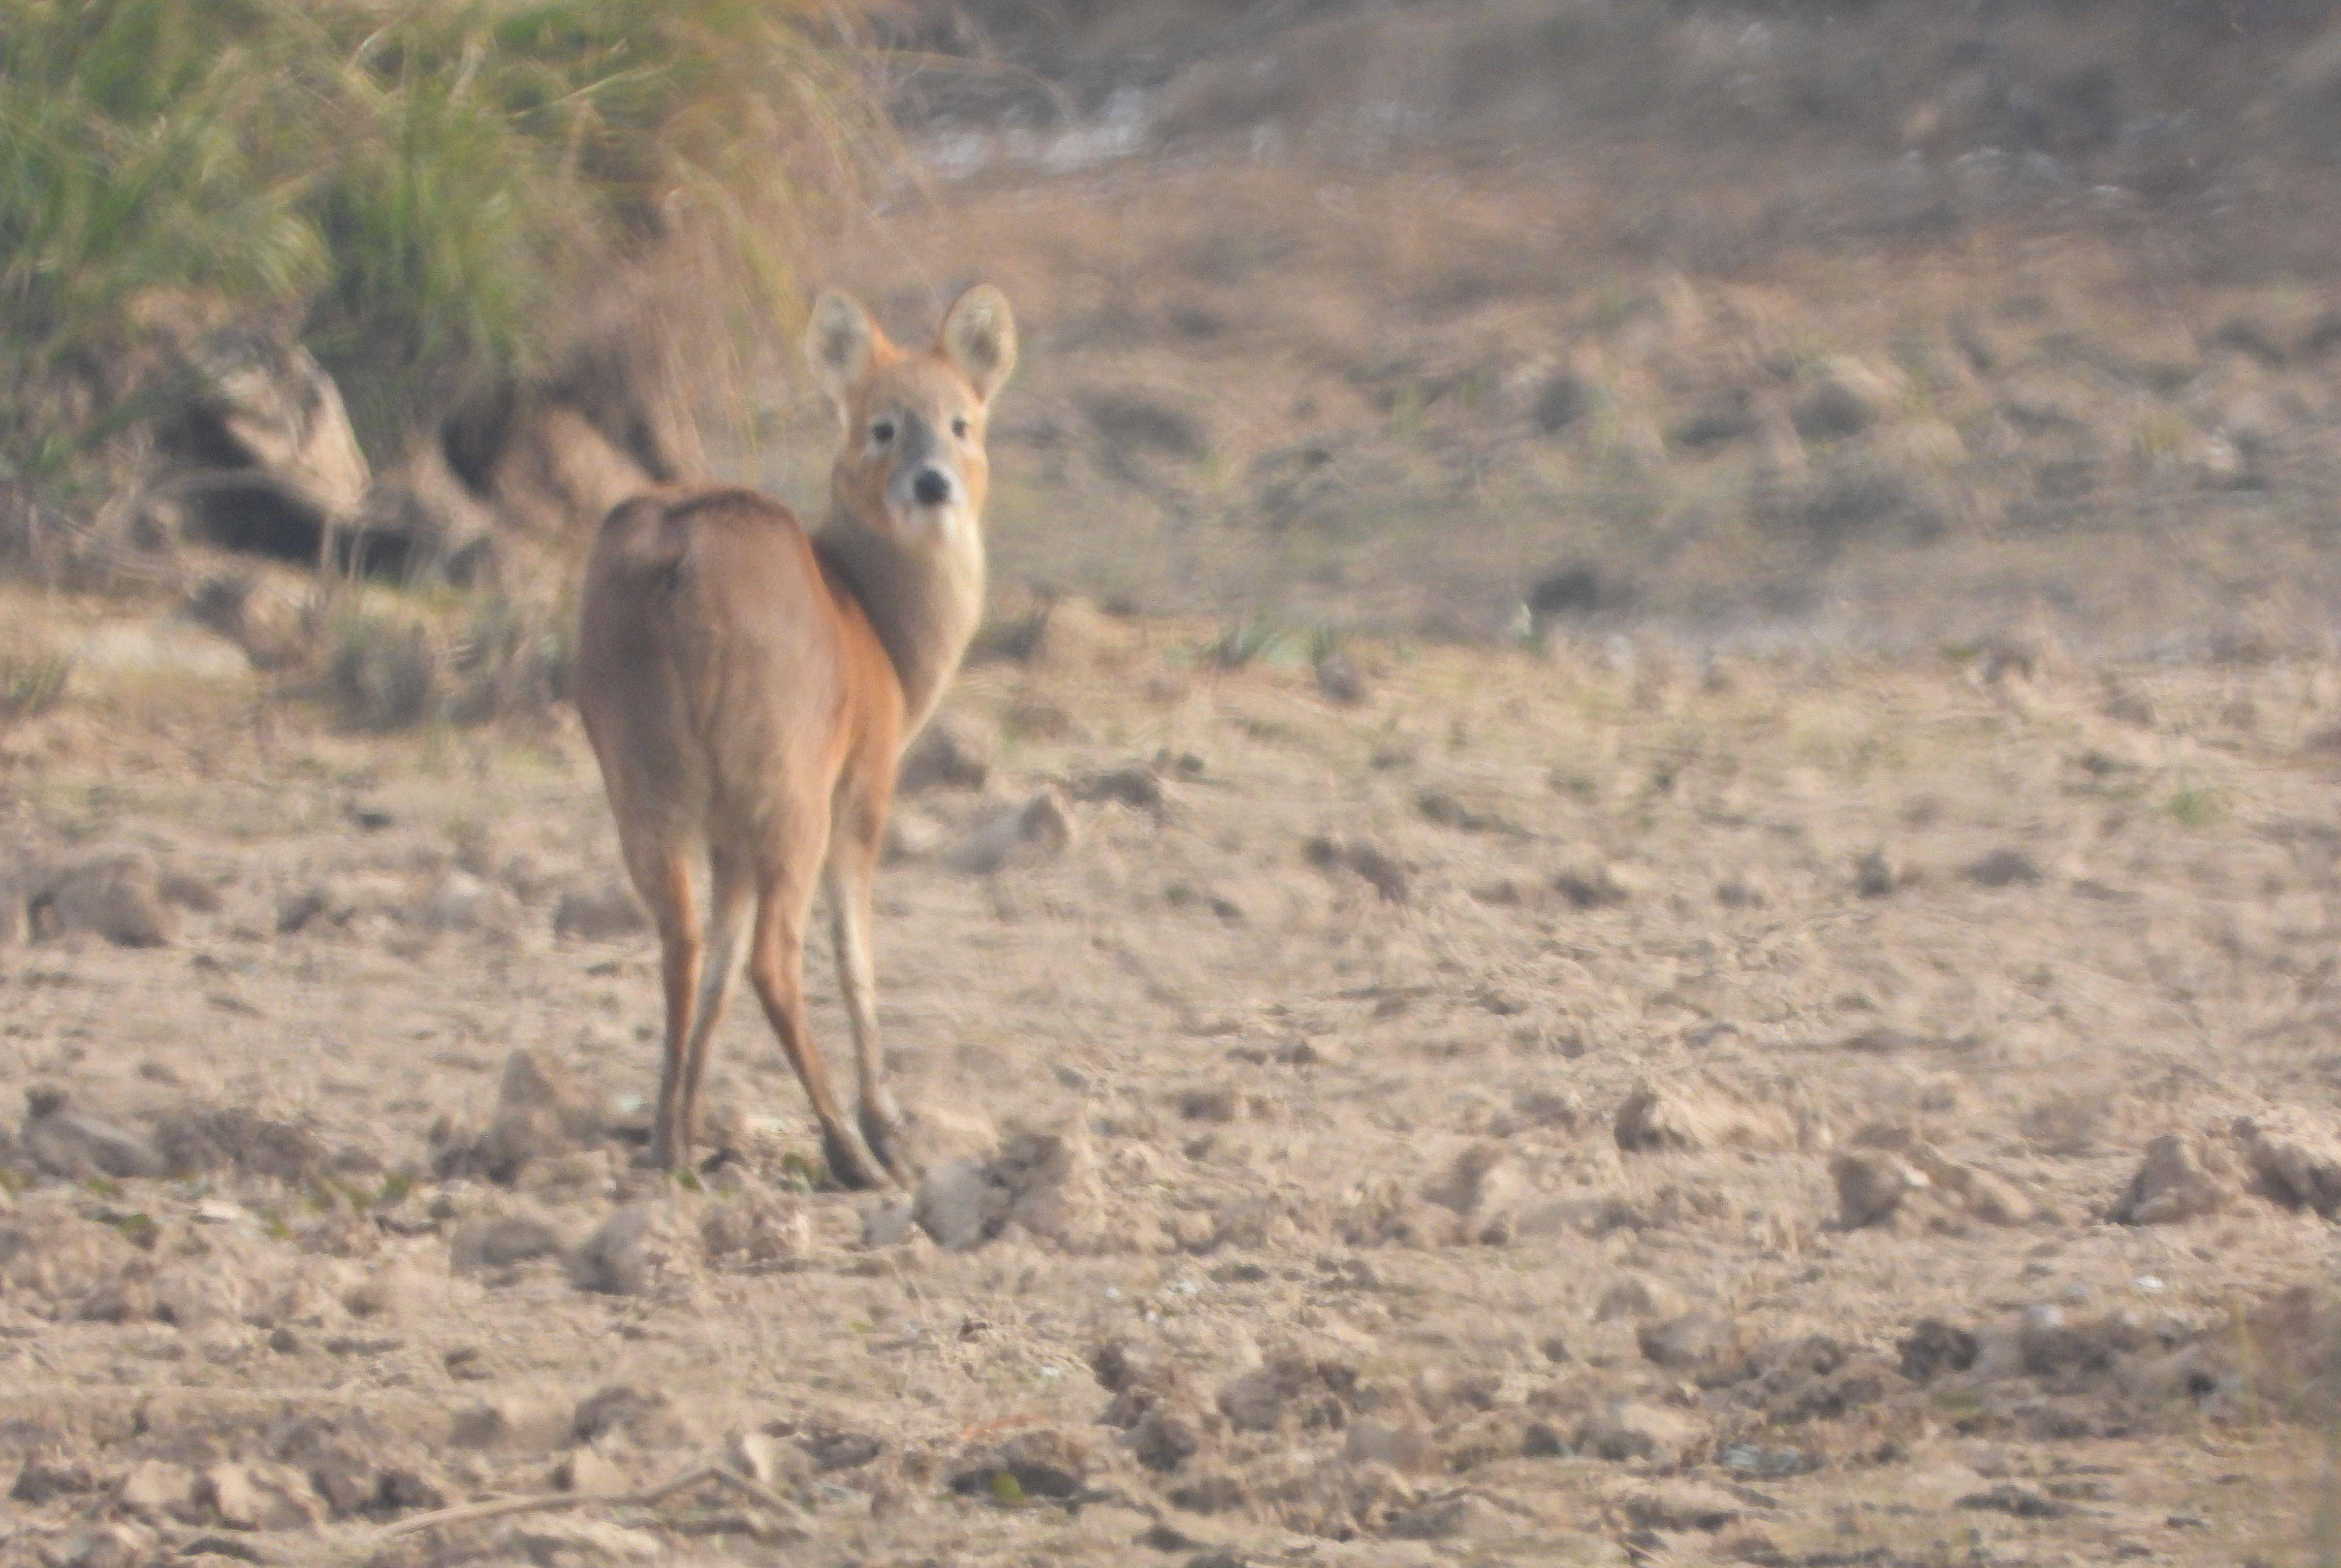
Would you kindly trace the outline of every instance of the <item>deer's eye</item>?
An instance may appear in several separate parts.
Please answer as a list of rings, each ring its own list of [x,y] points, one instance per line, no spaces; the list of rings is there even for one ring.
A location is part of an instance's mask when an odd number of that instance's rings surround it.
[[[968,436],[970,429],[969,421],[963,416],[956,416],[951,422],[951,432],[955,438],[964,439]]]
[[[873,442],[882,446],[890,443],[895,435],[895,425],[891,420],[879,420],[871,426],[871,438]]]

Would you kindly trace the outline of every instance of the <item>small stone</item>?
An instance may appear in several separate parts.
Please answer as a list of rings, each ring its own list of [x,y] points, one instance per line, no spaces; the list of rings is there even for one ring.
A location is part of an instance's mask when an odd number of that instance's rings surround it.
[[[1613,1404],[1588,1417],[1577,1430],[1575,1446],[1603,1459],[1614,1462],[1639,1459],[1665,1468],[1679,1465],[1702,1450],[1708,1440],[1707,1428],[1692,1416],[1670,1408],[1641,1402],[1629,1401]]]
[[[1888,896],[1908,884],[1910,879],[1909,869],[1898,852],[1881,845],[1867,850],[1855,862],[1855,885],[1857,892],[1864,898],[1878,898]]]
[[[1736,1329],[1730,1320],[1716,1313],[1696,1310],[1642,1325],[1636,1335],[1644,1357],[1656,1365],[1672,1370],[1692,1369],[1715,1363],[1737,1345]]]
[[[649,929],[649,918],[629,888],[612,880],[595,887],[568,890],[558,898],[552,920],[556,937],[599,942],[629,936]]]
[[[2003,848],[1990,852],[1963,867],[1963,875],[1979,886],[1997,888],[2016,885],[2037,885],[2044,879],[2043,873],[2031,857],[2020,849]]]
[[[1347,869],[1367,881],[1385,902],[1406,904],[1410,895],[1411,873],[1405,864],[1383,848],[1366,840],[1320,835],[1302,842],[1303,858],[1322,871]]]
[[[1012,866],[1040,863],[1061,856],[1075,841],[1078,828],[1064,798],[1053,788],[1043,788],[1020,805],[1005,809],[991,818],[962,844],[953,858],[959,869],[976,874],[991,874]]]
[[[1012,1483],[1015,1495],[1062,1499],[1079,1494],[1092,1463],[1086,1446],[1069,1432],[1055,1427],[1025,1431],[1000,1443],[983,1444],[962,1454],[947,1472],[946,1484],[954,1493],[998,1497],[1011,1490],[998,1479],[1004,1475]]]
[[[99,1176],[124,1179],[157,1177],[165,1173],[165,1161],[146,1139],[104,1119],[75,1110],[64,1090],[38,1087],[27,1094],[27,1115],[18,1132],[18,1151],[39,1170],[65,1180],[85,1181]]]
[[[1087,599],[1067,594],[1049,602],[1029,643],[1029,660],[1038,668],[1071,670],[1117,667],[1129,661],[1142,645],[1142,633],[1137,626],[1103,611]]]
[[[981,790],[992,773],[992,749],[971,725],[946,716],[936,716],[903,753],[897,775],[897,793],[907,796],[935,789]]]
[[[153,1532],[137,1523],[112,1521],[81,1529],[66,1539],[59,1560],[66,1568],[143,1568],[157,1560],[156,1542]]]
[[[1425,1423],[1411,1415],[1396,1419],[1360,1418],[1350,1424],[1343,1443],[1344,1454],[1352,1464],[1386,1465],[1406,1472],[1430,1468],[1438,1459],[1439,1451]]]
[[[305,1477],[288,1466],[264,1462],[215,1464],[202,1473],[199,1497],[222,1524],[236,1530],[270,1531],[302,1529],[318,1523],[322,1515],[318,1498]]]
[[[768,1265],[802,1259],[811,1252],[814,1241],[812,1222],[804,1204],[792,1196],[772,1191],[758,1184],[746,1184],[738,1191],[710,1206],[701,1224],[701,1237],[708,1257],[717,1259],[734,1259],[752,1265]]]
[[[2279,1115],[2262,1118],[2244,1117],[2234,1123],[2233,1135],[2259,1191],[2270,1199],[2289,1207],[2306,1208],[2328,1219],[2341,1212],[2341,1144],[2327,1131],[2295,1116]]]
[[[1930,1186],[1928,1176],[1892,1153],[1866,1149],[1840,1154],[1831,1163],[1831,1175],[1838,1194],[1841,1223],[1849,1230],[1881,1224],[1891,1218],[1911,1196]]]
[[[903,1112],[901,1141],[913,1167],[921,1170],[957,1159],[988,1161],[997,1153],[1001,1138],[994,1120],[977,1104],[929,1104],[909,1107]]]
[[[152,858],[135,852],[85,859],[60,870],[35,893],[28,907],[34,932],[45,938],[72,932],[90,932],[123,947],[154,947],[167,944],[176,933],[175,914],[163,898],[159,873]]]
[[[695,1245],[672,1203],[650,1199],[617,1209],[569,1258],[570,1277],[577,1288],[608,1295],[636,1295],[687,1275],[694,1260]]]
[[[416,923],[432,931],[472,933],[511,929],[518,908],[513,894],[467,871],[453,868],[443,875],[412,913]]]
[[[477,1449],[503,1449],[541,1452],[570,1437],[574,1417],[550,1404],[518,1395],[503,1395],[456,1408],[450,1416],[450,1442],[457,1447]]]
[[[85,1462],[47,1458],[36,1455],[25,1461],[7,1496],[15,1501],[37,1506],[55,1498],[95,1491],[99,1484],[95,1474]]]
[[[963,1250],[976,1245],[996,1232],[1005,1216],[1010,1198],[1002,1186],[992,1181],[987,1162],[969,1158],[949,1160],[930,1169],[920,1182],[910,1213],[917,1224],[938,1245],[950,1250]]]
[[[786,1452],[779,1439],[761,1430],[734,1433],[727,1444],[727,1458],[735,1470],[760,1484],[769,1487],[786,1480]]]
[[[280,936],[294,935],[317,926],[345,926],[358,915],[362,901],[349,883],[327,879],[286,896],[279,904],[275,928]]]
[[[1976,1364],[1981,1347],[1975,1335],[1940,1319],[1929,1318],[1920,1320],[1898,1345],[1901,1373],[1914,1383],[1925,1384],[1942,1374],[1967,1371]]]
[[[566,1244],[557,1229],[543,1219],[523,1214],[471,1218],[458,1225],[450,1239],[449,1264],[453,1272],[463,1274],[512,1267],[519,1264],[560,1253]]]
[[[1365,680],[1354,662],[1344,652],[1334,650],[1315,660],[1314,674],[1319,691],[1331,700],[1343,705],[1354,706],[1365,702],[1369,694]]]
[[[1900,396],[1900,382],[1894,376],[1850,356],[1834,356],[1823,362],[1812,374],[1810,385],[1791,410],[1795,433],[1808,441],[1837,440],[1858,434],[1889,416]]]
[[[2135,1226],[2175,1223],[2216,1212],[2226,1203],[2232,1179],[2222,1160],[2216,1166],[2196,1141],[2183,1134],[2167,1134],[2150,1141],[2138,1168],[2109,1210],[2109,1217],[2120,1224]]]
[[[1202,1449],[1207,1437],[1195,1414],[1167,1401],[1159,1401],[1147,1410],[1130,1433],[1132,1454],[1147,1468],[1160,1472],[1174,1471]]]
[[[663,1390],[642,1388],[628,1383],[608,1385],[579,1403],[570,1423],[570,1439],[582,1444],[613,1436],[648,1449],[672,1447],[688,1436],[672,1399]]]
[[[1605,859],[1565,871],[1555,877],[1552,887],[1580,909],[1613,908],[1629,902],[1648,889],[1648,878],[1639,869]]]
[[[1661,1282],[1639,1275],[1629,1274],[1620,1276],[1604,1291],[1597,1305],[1594,1316],[1597,1323],[1624,1317],[1641,1319],[1673,1315],[1686,1310],[1681,1295]]]
[[[184,1465],[151,1458],[135,1462],[123,1477],[116,1497],[125,1512],[148,1520],[169,1518],[188,1523],[199,1516],[197,1499],[198,1485],[195,1472]]]
[[[1958,1498],[1957,1505],[1961,1508],[2002,1513],[2019,1518],[2045,1520],[2066,1517],[2075,1512],[2070,1504],[2013,1483],[2003,1483],[1987,1490]]]
[[[910,1237],[914,1226],[914,1203],[899,1198],[889,1198],[872,1203],[863,1213],[862,1244],[865,1248],[875,1249],[895,1246]]]
[[[884,832],[883,857],[890,862],[927,860],[943,852],[949,836],[944,826],[931,816],[909,810],[898,810],[891,814]]]
[[[1622,1501],[1622,1509],[1634,1523],[1645,1529],[1714,1533],[1744,1520],[1749,1512],[1748,1503],[1721,1487],[1689,1479],[1673,1479],[1629,1494]]]
[[[609,1123],[608,1107],[601,1096],[573,1080],[562,1062],[549,1052],[524,1047],[509,1054],[499,1088],[497,1110],[488,1127],[476,1139],[451,1146],[441,1154],[442,1174],[452,1175],[474,1170],[503,1184],[513,1181],[533,1161],[573,1148],[599,1136]]]
[[[1486,1498],[1475,1493],[1466,1493],[1437,1499],[1399,1511],[1390,1518],[1384,1532],[1394,1539],[1427,1541],[1471,1540],[1505,1535],[1518,1529],[1507,1514]]]
[[[1671,1086],[1640,1085],[1621,1103],[1614,1119],[1613,1136],[1622,1151],[1697,1150],[1727,1146],[1778,1146],[1793,1141],[1793,1133],[1785,1117],[1768,1108],[1748,1105],[1716,1085],[1689,1081]]]

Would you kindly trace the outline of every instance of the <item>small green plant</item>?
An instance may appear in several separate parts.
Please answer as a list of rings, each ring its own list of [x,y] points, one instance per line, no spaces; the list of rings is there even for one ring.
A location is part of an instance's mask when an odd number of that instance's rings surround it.
[[[823,1164],[810,1159],[802,1154],[792,1151],[782,1156],[781,1168],[788,1190],[801,1196],[811,1194],[825,1182],[828,1174]]]
[[[1013,1474],[1005,1470],[995,1471],[991,1478],[989,1490],[994,1502],[1003,1507],[1021,1507],[1028,1502],[1028,1494]]]
[[[1290,641],[1287,630],[1266,617],[1249,617],[1225,628],[1200,650],[1199,661],[1209,668],[1224,670],[1237,670],[1281,653]]]
[[[48,712],[62,703],[70,683],[72,661],[68,656],[55,653],[30,656],[14,655],[0,656],[0,728]]]
[[[113,1229],[125,1240],[143,1250],[152,1250],[160,1238],[160,1227],[151,1216],[143,1212],[103,1207],[93,1216],[100,1223]]]
[[[2176,791],[2165,804],[2165,809],[2176,822],[2189,828],[2201,828],[2215,825],[2226,817],[2226,802],[2217,790],[2204,787],[2187,787]]]

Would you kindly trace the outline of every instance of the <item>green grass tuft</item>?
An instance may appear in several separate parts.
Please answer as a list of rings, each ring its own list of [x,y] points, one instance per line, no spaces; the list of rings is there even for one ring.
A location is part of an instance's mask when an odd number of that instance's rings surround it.
[[[50,711],[62,703],[70,683],[73,664],[69,657],[56,653],[35,656],[0,655],[0,728]]]
[[[158,327],[252,318],[294,321],[340,378],[363,434],[386,434],[462,386],[543,368],[573,308],[657,256],[687,255],[712,312],[732,321],[766,316],[785,295],[794,237],[813,199],[848,186],[878,145],[878,119],[844,32],[856,8],[802,0],[0,0],[0,481],[45,488],[121,423],[139,388],[117,383]]]

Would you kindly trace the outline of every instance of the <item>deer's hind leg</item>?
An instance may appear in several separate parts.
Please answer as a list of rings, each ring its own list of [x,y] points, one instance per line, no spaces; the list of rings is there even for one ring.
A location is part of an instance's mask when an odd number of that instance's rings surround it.
[[[655,922],[661,943],[665,1017],[663,1064],[651,1153],[654,1166],[667,1170],[690,1158],[690,1127],[682,1118],[684,1074],[703,953],[700,919],[693,899],[688,846],[681,836],[637,832],[623,835],[625,858],[631,877]]]
[[[682,1070],[680,1120],[686,1147],[695,1140],[700,1116],[701,1091],[712,1033],[719,1023],[747,953],[756,886],[747,866],[719,851],[711,859],[709,910],[703,958]]]
[[[803,995],[802,947],[816,876],[822,861],[828,823],[808,812],[782,831],[758,869],[758,903],[746,969],[778,1040],[804,1088],[822,1134],[824,1151],[832,1177],[847,1186],[865,1188],[885,1186],[886,1176],[844,1115],[822,1055],[809,1030]]]

